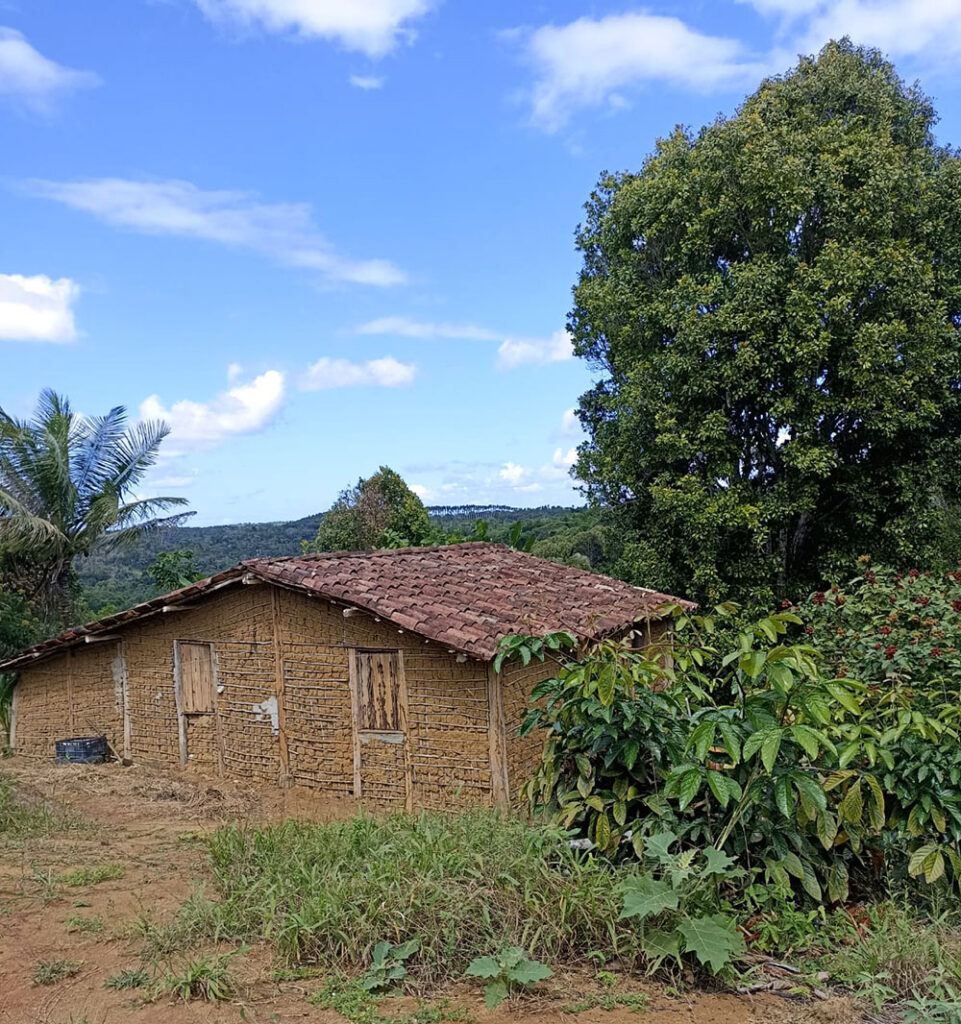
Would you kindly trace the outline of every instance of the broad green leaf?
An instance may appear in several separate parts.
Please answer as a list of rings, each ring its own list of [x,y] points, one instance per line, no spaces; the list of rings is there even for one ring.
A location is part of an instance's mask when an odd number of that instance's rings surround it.
[[[673,833],[666,831],[648,836],[645,841],[645,852],[648,857],[655,859],[663,864],[671,862],[673,856],[668,849],[676,842],[678,837]]]
[[[680,935],[676,932],[668,933],[658,929],[646,930],[640,943],[648,962],[648,972],[653,973],[659,969],[663,961],[668,958],[672,958],[681,966],[680,949]]]
[[[703,779],[699,770],[692,770],[687,773],[681,778],[678,789],[679,810],[684,810],[692,801],[696,796],[700,789]]]
[[[624,902],[623,908],[620,914],[620,919],[637,918],[642,920],[669,910],[677,909],[679,905],[679,896],[668,881],[654,878],[648,875],[638,875],[627,880],[622,887]]]
[[[863,816],[863,802],[860,778],[850,786],[838,807],[838,816],[841,821],[853,824],[859,824]]]
[[[708,875],[712,874],[727,875],[735,865],[735,861],[732,857],[720,850],[718,850],[713,847],[706,847],[703,851],[705,859],[704,873]]]
[[[596,817],[594,831],[594,841],[600,850],[605,851],[610,847],[612,835],[609,819],[606,813],[601,813]]]
[[[553,976],[553,971],[542,962],[526,959],[509,971],[507,976],[509,981],[529,986]]]
[[[678,924],[677,929],[683,938],[686,951],[694,954],[701,964],[709,967],[714,974],[730,963],[744,951],[744,940],[740,933],[732,930],[726,926],[728,922],[722,917],[703,917],[699,918],[686,918]]]
[[[927,859],[937,852],[937,847],[933,844],[926,844],[915,850],[910,857],[908,869],[910,877],[916,877],[922,874],[925,870],[925,863]]]
[[[774,732],[765,739],[761,749],[761,760],[766,770],[770,773],[773,769],[780,747],[782,739],[782,732],[779,730]]]
[[[492,957],[488,956],[482,956],[471,961],[465,972],[465,976],[470,976],[484,978],[493,978],[500,974],[501,967],[498,961]]]
[[[508,996],[508,987],[506,982],[501,980],[494,980],[485,986],[484,994],[486,1007],[490,1010],[496,1009]]]

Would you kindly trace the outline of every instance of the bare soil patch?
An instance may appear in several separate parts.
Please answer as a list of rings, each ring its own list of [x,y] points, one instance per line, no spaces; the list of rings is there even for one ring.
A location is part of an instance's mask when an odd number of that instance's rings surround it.
[[[186,1002],[166,997],[146,1002],[139,990],[104,988],[105,980],[141,965],[138,921],[164,921],[193,890],[209,881],[202,835],[226,821],[277,821],[289,816],[321,821],[350,814],[357,808],[345,801],[325,801],[312,791],[290,790],[119,765],[59,766],[15,758],[0,762],[0,773],[13,781],[22,800],[75,811],[64,827],[36,836],[0,838],[0,1024],[172,1024],[311,1021],[332,1024],[344,1020],[337,1012],[312,1006],[306,998],[320,987],[323,978],[276,982],[273,951],[261,943],[232,958],[236,995],[220,1003]],[[602,1008],[603,988],[587,969],[557,975],[538,995],[510,1001],[491,1013],[476,989],[456,983],[423,1004],[407,998],[386,998],[380,1011],[396,1018],[428,1005],[464,1022],[503,1024],[520,1019],[529,1024],[777,1024],[849,1024],[866,1019],[849,999],[831,999],[812,1004],[766,994],[754,997],[717,993],[692,993],[674,996],[640,978],[620,978],[618,993],[645,993],[647,1006],[641,1014],[625,1006]],[[38,966],[62,960],[73,972],[50,984],[37,984]],[[227,951],[210,946],[190,952],[193,957]]]

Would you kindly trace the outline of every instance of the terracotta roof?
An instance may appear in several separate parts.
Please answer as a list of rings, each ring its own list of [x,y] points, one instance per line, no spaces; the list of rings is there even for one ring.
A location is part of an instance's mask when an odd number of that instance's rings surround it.
[[[248,560],[225,572],[49,640],[0,665],[0,670],[21,667],[59,649],[129,624],[138,619],[250,577],[357,607],[456,651],[487,661],[495,655],[499,638],[510,633],[540,634],[565,629],[582,639],[604,635],[624,629],[670,602],[692,606],[678,598],[624,583],[608,577],[545,560],[494,543],[467,543],[447,546],[393,549],[370,552],[343,552]]]

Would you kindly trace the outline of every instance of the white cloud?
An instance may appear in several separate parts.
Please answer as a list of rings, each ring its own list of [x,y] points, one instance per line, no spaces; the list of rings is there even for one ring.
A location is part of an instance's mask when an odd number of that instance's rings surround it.
[[[246,191],[202,190],[190,182],[175,180],[151,182],[109,178],[78,182],[30,181],[22,186],[29,195],[53,200],[95,216],[109,224],[149,234],[198,238],[228,246],[255,250],[285,265],[318,271],[331,280],[385,286],[404,282],[405,274],[387,260],[377,259],[354,261],[337,254],[314,225],[309,204],[267,204]]]
[[[140,417],[144,420],[163,419],[171,427],[170,448],[179,450],[168,450],[168,456],[182,454],[183,447],[214,444],[234,435],[258,432],[269,423],[281,407],[284,397],[284,374],[276,370],[269,370],[246,384],[237,384],[207,402],[199,402],[187,399],[174,402],[170,407],[165,407],[158,395],[151,395],[140,404]]]
[[[576,464],[578,455],[576,447],[571,447],[566,452],[561,448],[556,449],[553,456],[552,463],[555,468],[567,471]]]
[[[386,316],[364,323],[355,328],[355,333],[366,335],[390,335],[423,339],[456,339],[490,341],[499,341],[504,338],[503,334],[475,324],[462,324],[438,323],[418,321],[402,316]]]
[[[241,377],[243,373],[243,366],[239,363],[235,362],[228,365],[227,374],[228,383],[233,383]]]
[[[72,307],[80,292],[79,286],[69,278],[52,279],[44,275],[29,276],[0,274],[0,339],[60,343],[74,341],[77,335]]]
[[[563,26],[547,25],[519,35],[524,41],[527,60],[534,67],[535,80],[530,91],[532,121],[550,132],[562,127],[574,110],[611,102],[623,106],[627,101],[620,90],[656,81],[704,92],[754,81],[768,70],[768,65],[751,56],[738,39],[702,34],[677,18],[634,12],[597,18],[583,17]]]
[[[99,84],[99,77],[92,73],[67,68],[42,55],[26,39],[23,34],[11,28],[0,26],[0,95],[21,103],[40,112],[48,112],[58,97],[74,90]]]
[[[814,8],[800,45],[802,51],[816,51],[830,39],[848,35],[858,43],[877,47],[890,56],[922,57],[928,66],[935,66],[961,54],[961,0],[832,0],[806,6]]]
[[[579,436],[582,432],[582,427],[577,415],[576,409],[572,408],[565,411],[561,419],[560,434],[563,436]]]
[[[233,22],[245,27],[259,27],[269,32],[291,33],[308,38],[314,37],[335,41],[347,49],[360,51],[372,57],[382,56],[394,48],[401,39],[411,40],[415,35],[406,23],[427,13],[433,4],[428,0],[196,0],[197,5],[210,20]]]
[[[414,483],[409,485],[410,490],[419,497],[423,502],[435,496],[434,492],[424,485]]]
[[[566,330],[559,330],[546,339],[539,339],[519,337],[506,339],[499,347],[497,364],[500,369],[512,369],[525,364],[543,365],[573,359],[572,339]]]
[[[385,79],[379,76],[350,74],[349,79],[350,84],[355,87],[367,91],[380,89],[384,85]]]
[[[473,323],[430,322],[414,320],[403,316],[386,316],[362,324],[355,328],[355,333],[366,335],[388,335],[429,340],[434,339],[465,340],[500,342],[496,364],[499,369],[512,369],[525,364],[543,365],[573,358],[571,339],[566,330],[561,330],[546,338],[508,335]]]
[[[520,484],[524,479],[528,472],[521,466],[512,462],[507,462],[499,472],[499,475],[502,480],[513,486]]]
[[[363,362],[352,362],[346,359],[322,358],[309,367],[300,384],[302,390],[313,391],[356,386],[389,387],[400,387],[409,385],[415,379],[416,365],[403,363],[389,356]]]

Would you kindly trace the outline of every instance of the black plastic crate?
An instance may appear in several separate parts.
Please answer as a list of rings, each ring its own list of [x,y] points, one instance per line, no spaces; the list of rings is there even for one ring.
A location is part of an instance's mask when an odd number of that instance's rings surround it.
[[[105,737],[78,737],[55,741],[56,763],[103,763],[108,757],[108,745]]]

